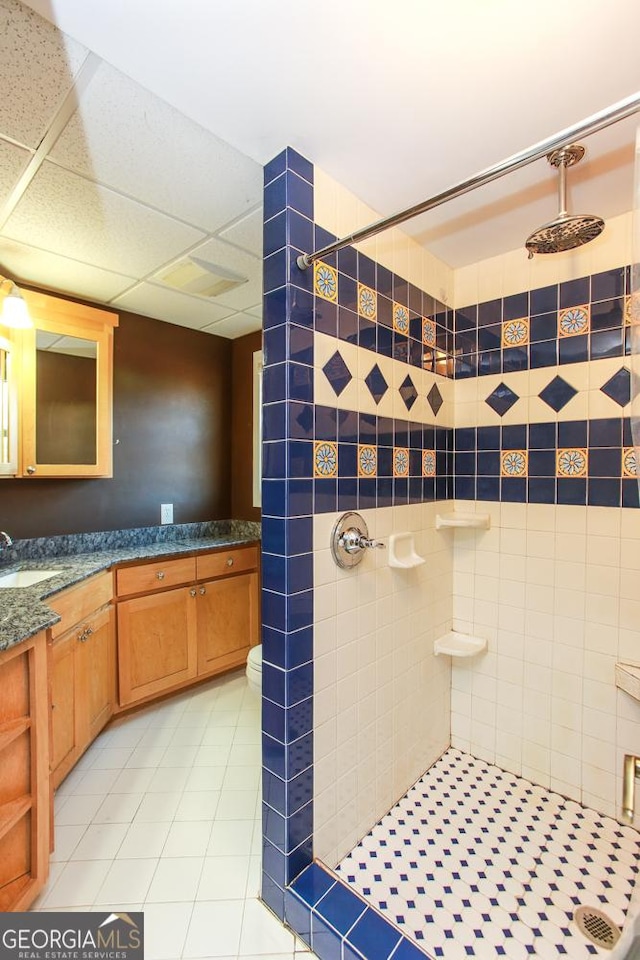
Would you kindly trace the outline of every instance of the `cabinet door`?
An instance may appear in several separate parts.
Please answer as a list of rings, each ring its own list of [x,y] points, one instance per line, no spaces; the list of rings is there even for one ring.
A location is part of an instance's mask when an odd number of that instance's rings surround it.
[[[110,606],[100,611],[83,624],[76,653],[77,661],[77,677],[82,691],[83,723],[83,741],[80,745],[82,749],[92,742],[111,717],[115,702],[115,637],[113,608]]]
[[[81,736],[78,720],[78,692],[76,650],[78,640],[75,631],[70,631],[51,645],[50,658],[51,718],[51,746],[50,767],[53,786],[57,787],[75,763],[81,752],[80,742]]]
[[[123,601],[118,604],[118,635],[119,699],[120,705],[127,705],[164,691],[197,675],[196,589],[185,587]]]
[[[198,673],[202,675],[221,671],[244,663],[250,647],[257,642],[258,620],[257,616],[258,580],[256,573],[252,573],[209,581],[198,586]]]

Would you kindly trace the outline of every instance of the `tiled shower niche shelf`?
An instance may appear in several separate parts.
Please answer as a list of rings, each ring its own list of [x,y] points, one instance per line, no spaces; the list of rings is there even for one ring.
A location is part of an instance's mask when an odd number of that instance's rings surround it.
[[[455,511],[436,515],[435,526],[437,530],[445,528],[490,529],[490,514],[485,514],[467,513]]]
[[[466,658],[474,656],[485,650],[487,646],[487,641],[481,638],[460,633],[456,631],[451,631],[434,641],[434,653],[437,655],[441,654],[459,658]]]
[[[615,678],[616,686],[623,690],[635,699],[640,701],[640,666],[618,662],[615,666]]]

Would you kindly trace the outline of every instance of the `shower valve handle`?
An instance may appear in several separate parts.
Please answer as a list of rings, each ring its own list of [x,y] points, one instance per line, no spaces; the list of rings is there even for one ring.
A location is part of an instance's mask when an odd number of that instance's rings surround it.
[[[344,532],[339,541],[340,545],[350,554],[354,554],[361,550],[368,548],[371,549],[384,549],[385,543],[364,536],[360,531],[355,528],[350,528]]]

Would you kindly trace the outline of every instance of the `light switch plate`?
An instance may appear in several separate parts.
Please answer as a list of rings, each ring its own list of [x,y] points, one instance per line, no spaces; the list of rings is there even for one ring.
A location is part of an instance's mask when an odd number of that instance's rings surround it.
[[[173,504],[172,503],[168,504],[161,504],[161,516],[160,520],[161,524],[169,524],[173,523]]]

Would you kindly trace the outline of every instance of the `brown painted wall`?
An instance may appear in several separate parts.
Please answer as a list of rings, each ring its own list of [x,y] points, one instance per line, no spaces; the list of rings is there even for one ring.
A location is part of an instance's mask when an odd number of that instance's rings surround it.
[[[230,430],[232,417],[232,342],[216,336],[122,312],[114,343],[114,437],[120,441],[114,448],[114,478],[108,479],[68,480],[0,479],[0,528],[19,538],[154,525],[160,522],[160,503],[173,503],[175,523],[230,518],[231,510]]]
[[[232,450],[231,454],[232,470],[232,516],[237,519],[260,520],[261,512],[259,508],[253,507],[252,473],[253,469],[253,353],[262,349],[262,333],[259,331],[233,341],[232,353],[233,371]]]

